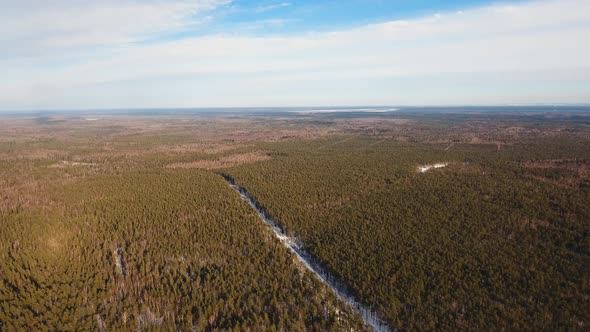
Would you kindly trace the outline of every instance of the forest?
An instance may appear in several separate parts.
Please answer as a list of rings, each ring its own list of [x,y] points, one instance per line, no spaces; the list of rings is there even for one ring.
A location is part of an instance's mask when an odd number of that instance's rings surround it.
[[[590,322],[590,147],[590,114],[571,114],[471,112],[411,110],[390,115],[222,115],[169,114],[103,115],[96,122],[72,115],[0,117],[0,209],[0,330],[42,330],[359,331],[370,330],[360,316],[295,258],[221,176],[232,177],[281,228],[367,307],[374,309],[392,330],[585,330]],[[445,166],[420,172],[420,167],[437,164]]]
[[[91,146],[92,137],[88,132],[79,137],[67,135],[68,145],[59,139],[24,138],[19,142],[2,142],[2,159],[0,163],[2,197],[0,214],[0,331],[27,330],[93,330],[104,331],[117,330],[274,331],[297,330],[366,330],[362,321],[306,270],[297,264],[288,252],[259,221],[253,211],[229,188],[221,177],[204,170],[183,170],[148,166],[140,168],[116,153],[125,149],[109,151],[109,158],[123,158],[101,168],[102,159],[69,160],[70,156],[101,151]]]
[[[227,170],[266,210],[286,232],[297,238],[336,275],[345,280],[358,296],[377,309],[392,327],[402,330],[466,330],[497,329],[534,330],[584,327],[589,318],[590,264],[590,196],[587,173],[582,172],[580,181],[558,182],[563,177],[580,178],[576,165],[589,165],[590,149],[587,141],[547,140],[535,143],[516,144],[500,150],[485,145],[455,144],[447,150],[448,145],[397,142],[354,137],[264,145],[274,156],[269,162],[241,166]],[[564,169],[559,162],[543,167],[529,167],[525,160],[577,160]],[[420,173],[416,167],[438,162],[448,163],[447,167]]]

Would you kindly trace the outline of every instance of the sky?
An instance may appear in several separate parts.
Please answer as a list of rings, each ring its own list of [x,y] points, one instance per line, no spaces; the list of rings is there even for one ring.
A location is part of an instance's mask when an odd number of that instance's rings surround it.
[[[151,108],[174,107],[261,107],[286,106],[424,105],[590,104],[590,0],[487,1],[449,0],[151,0],[0,0],[0,110]]]

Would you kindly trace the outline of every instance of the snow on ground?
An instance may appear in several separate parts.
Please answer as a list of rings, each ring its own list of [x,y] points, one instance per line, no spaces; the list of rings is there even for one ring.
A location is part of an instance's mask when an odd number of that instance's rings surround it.
[[[425,173],[431,170],[432,169],[444,168],[444,167],[448,166],[448,163],[437,163],[435,164],[419,166],[417,168],[419,173]]]
[[[80,162],[63,160],[59,162],[59,163],[51,165],[48,167],[55,168],[64,168],[70,166],[97,166],[97,164],[96,163]]]
[[[75,162],[63,160],[61,163],[62,165],[79,166],[93,166],[97,165],[95,163],[79,162]]]
[[[307,269],[311,272],[322,282],[332,289],[336,296],[349,305],[354,310],[358,313],[366,324],[372,327],[375,332],[389,332],[391,330],[383,320],[378,316],[376,312],[360,303],[351,295],[346,291],[346,287],[321,266],[321,263],[314,258],[303,248],[299,244],[297,239],[287,236],[274,220],[268,217],[264,211],[258,207],[253,198],[248,195],[244,189],[234,184],[233,180],[226,178],[228,185],[239,193],[242,199],[248,203],[256,212],[262,221],[271,227],[279,241],[285,245]]]

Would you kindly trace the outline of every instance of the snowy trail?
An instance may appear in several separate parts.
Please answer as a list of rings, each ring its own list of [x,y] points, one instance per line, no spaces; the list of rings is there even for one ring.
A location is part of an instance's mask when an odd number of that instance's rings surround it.
[[[337,280],[327,271],[322,267],[321,263],[312,256],[301,247],[299,245],[296,240],[285,235],[282,230],[273,220],[269,218],[261,207],[248,194],[245,189],[240,187],[235,184],[234,180],[227,176],[224,176],[230,187],[237,191],[243,200],[247,202],[257,213],[264,222],[271,227],[276,236],[297,258],[307,269],[317,276],[319,280],[329,286],[336,295],[358,313],[362,318],[366,325],[371,326],[375,332],[387,332],[391,330],[384,321],[377,316],[376,312],[358,302],[346,289],[345,285]]]

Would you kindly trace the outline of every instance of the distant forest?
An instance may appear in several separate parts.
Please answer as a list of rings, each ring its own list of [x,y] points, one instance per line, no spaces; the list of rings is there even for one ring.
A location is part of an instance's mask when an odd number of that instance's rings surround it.
[[[35,330],[347,331],[370,331],[359,316],[296,260],[236,192],[228,186],[221,174],[229,175],[252,195],[289,236],[293,237],[365,305],[376,310],[393,330],[586,330],[590,324],[590,158],[590,112],[510,112],[463,110],[406,110],[383,115],[343,114],[300,115],[281,112],[258,114],[104,114],[90,120],[74,113],[0,117],[0,264],[0,331]],[[445,166],[421,172],[419,168],[435,164]]]

